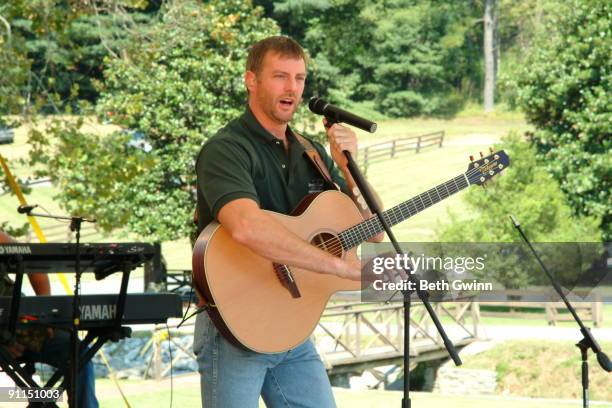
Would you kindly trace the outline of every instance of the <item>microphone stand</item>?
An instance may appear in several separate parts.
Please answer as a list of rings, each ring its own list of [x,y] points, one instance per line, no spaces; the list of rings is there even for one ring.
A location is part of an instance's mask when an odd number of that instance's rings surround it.
[[[583,338],[576,345],[579,349],[581,353],[582,365],[581,364],[582,384],[583,408],[589,407],[589,382],[588,359],[588,350],[590,349],[594,352],[601,367],[607,372],[612,372],[612,364],[608,356],[604,353],[592,334],[589,328],[586,327],[573,306],[564,294],[560,285],[552,274],[547,268],[524,233],[518,221],[514,216],[510,215],[511,220],[514,226],[518,231],[521,237],[526,243],[542,269],[546,273],[554,288],[565,304],[568,310],[580,328]]]
[[[69,403],[69,407],[78,407],[77,396],[77,389],[79,369],[79,357],[78,334],[78,330],[80,322],[80,283],[81,279],[80,252],[80,242],[81,224],[84,222],[96,223],[96,219],[87,219],[83,217],[75,216],[70,217],[45,214],[34,213],[30,210],[25,213],[29,216],[33,216],[53,219],[62,221],[70,221],[70,230],[75,233],[76,238],[75,253],[75,284],[73,298],[73,306],[71,336],[70,382]]]
[[[363,175],[349,151],[343,151],[348,161],[348,169],[371,212],[376,215],[378,219],[392,243],[395,250],[400,256],[404,254],[396,239],[389,224],[383,215],[381,208],[377,203],[372,192],[367,184]],[[410,291],[402,291],[404,299],[404,354],[403,358],[404,370],[404,380],[403,389],[402,408],[411,408],[411,401],[409,396],[410,380],[409,364],[410,362],[409,350],[410,332],[410,318],[411,296]],[[415,283],[416,292],[426,309],[443,341],[449,355],[458,367],[462,362],[453,344],[448,337],[434,310],[429,301],[429,292],[418,289],[418,283],[409,271],[406,272],[409,280]],[[338,122],[335,118],[326,116],[327,122],[326,127],[329,127]]]

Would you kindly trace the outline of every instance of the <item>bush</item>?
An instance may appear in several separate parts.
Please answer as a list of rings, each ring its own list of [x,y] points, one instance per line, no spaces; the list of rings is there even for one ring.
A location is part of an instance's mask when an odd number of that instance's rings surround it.
[[[612,29],[610,23],[612,7],[608,0],[572,0],[560,4],[556,17],[551,19],[544,35],[540,37],[517,79],[518,95],[518,104],[525,112],[528,120],[537,127],[533,137],[537,151],[537,158],[545,164],[547,169],[559,183],[574,213],[596,217],[600,220],[603,239],[609,241],[612,237],[612,176],[612,157],[610,153],[612,146],[612,113],[609,109],[612,105],[611,81],[612,77]]]
[[[388,94],[382,99],[378,105],[378,109],[383,113],[391,117],[401,117],[414,116],[421,113],[426,102],[425,98],[421,94],[411,91],[400,91],[398,92],[393,92]]]
[[[580,217],[572,215],[572,211],[559,187],[559,185],[545,169],[541,159],[537,159],[534,147],[514,134],[505,137],[500,148],[505,150],[510,159],[510,167],[489,183],[484,191],[480,189],[471,189],[464,194],[465,199],[472,215],[470,219],[460,220],[451,212],[451,222],[440,229],[437,235],[440,242],[522,242],[509,219],[509,214],[515,215],[533,242],[588,242],[597,241],[599,234],[597,226],[599,221],[594,217]],[[529,271],[515,267],[509,262],[495,270],[495,276],[487,276],[503,284],[508,288],[519,288],[535,282],[535,276],[530,275]]]

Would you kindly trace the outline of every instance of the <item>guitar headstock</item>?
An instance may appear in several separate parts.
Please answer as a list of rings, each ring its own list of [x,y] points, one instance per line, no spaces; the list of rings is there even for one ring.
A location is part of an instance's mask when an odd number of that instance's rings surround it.
[[[509,166],[510,162],[509,158],[503,150],[495,152],[490,148],[491,154],[485,157],[484,158],[481,152],[481,159],[475,160],[470,156],[471,161],[465,174],[470,183],[470,184],[483,185],[490,179]]]

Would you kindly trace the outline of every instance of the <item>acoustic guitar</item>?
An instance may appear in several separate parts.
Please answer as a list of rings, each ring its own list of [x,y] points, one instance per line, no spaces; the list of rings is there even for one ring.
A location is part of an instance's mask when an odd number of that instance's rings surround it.
[[[262,353],[273,353],[287,351],[302,343],[314,330],[332,294],[338,291],[355,291],[361,289],[361,282],[274,263],[233,240],[227,230],[217,222],[212,222],[200,233],[193,250],[193,280],[197,293],[214,323],[224,337],[239,347]],[[362,243],[384,230],[376,217],[364,220],[354,202],[342,192],[327,191],[307,196],[291,215],[269,212],[273,217],[291,231],[308,242],[339,257],[357,259],[356,248]],[[468,171],[383,212],[390,225],[399,223],[471,185],[481,185],[509,166],[509,159],[503,150],[469,163]]]

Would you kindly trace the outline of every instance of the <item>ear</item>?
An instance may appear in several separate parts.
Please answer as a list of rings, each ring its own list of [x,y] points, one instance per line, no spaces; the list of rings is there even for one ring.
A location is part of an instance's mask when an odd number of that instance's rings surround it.
[[[249,93],[253,93],[256,86],[257,79],[256,81],[256,74],[252,71],[246,71],[244,77],[245,85]]]

